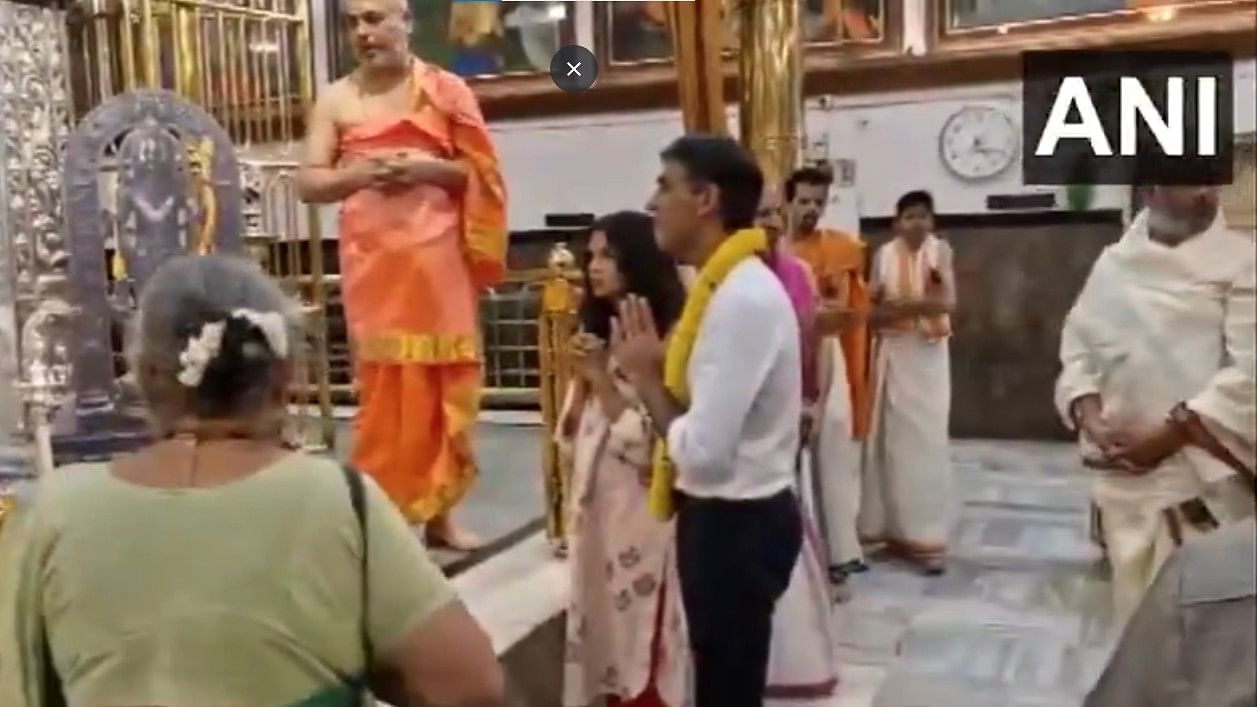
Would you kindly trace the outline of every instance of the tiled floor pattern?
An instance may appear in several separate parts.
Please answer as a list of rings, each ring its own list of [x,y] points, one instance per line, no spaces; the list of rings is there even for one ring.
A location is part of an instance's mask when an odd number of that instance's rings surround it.
[[[1099,673],[1112,640],[1105,619],[1108,614],[1108,588],[1097,552],[1088,542],[1088,479],[1069,445],[993,442],[957,442],[953,455],[962,508],[953,536],[948,573],[931,579],[893,562],[873,562],[871,571],[853,579],[854,599],[836,608],[836,629],[840,642],[842,690],[832,707],[1075,707]]]
[[[1109,648],[1108,587],[1098,553],[1087,540],[1089,476],[1077,465],[1073,446],[1011,442],[956,442],[954,463],[961,509],[953,537],[949,572],[931,579],[895,562],[873,562],[871,571],[853,579],[854,599],[835,609],[835,631],[840,643],[840,694],[823,707],[1076,707],[1102,667]],[[515,635],[555,608],[566,591],[566,576],[536,537],[499,558],[530,569],[510,571],[518,580],[505,604],[497,606],[498,591],[486,592],[482,586],[503,587],[502,568],[493,562],[458,578],[474,603],[478,617],[506,634]],[[468,523],[477,529],[524,518],[539,500],[535,466],[523,463],[536,449],[538,431],[496,424],[482,426],[482,457],[492,465],[465,509]],[[798,703],[780,702],[771,707],[797,707]]]

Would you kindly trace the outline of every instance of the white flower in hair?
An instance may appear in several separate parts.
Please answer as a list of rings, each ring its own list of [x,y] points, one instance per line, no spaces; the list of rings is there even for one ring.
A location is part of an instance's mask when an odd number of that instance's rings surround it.
[[[206,322],[197,336],[190,339],[179,357],[181,369],[176,379],[183,385],[190,388],[197,388],[203,379],[207,367],[217,356],[221,350],[225,322]]]
[[[288,358],[289,348],[287,326],[283,315],[278,312],[261,312],[249,309],[242,308],[232,311],[232,317],[245,320],[249,322],[262,332],[273,354],[280,359]]]

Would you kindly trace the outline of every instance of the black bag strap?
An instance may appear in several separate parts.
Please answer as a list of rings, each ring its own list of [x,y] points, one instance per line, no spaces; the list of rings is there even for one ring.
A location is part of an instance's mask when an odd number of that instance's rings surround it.
[[[365,696],[367,679],[374,661],[374,648],[370,637],[369,620],[370,593],[369,564],[369,540],[365,484],[359,471],[345,464],[342,469],[349,490],[351,503],[361,535],[362,549],[360,572],[361,595],[363,604],[361,622],[361,637],[364,656],[364,667],[361,688]]]
[[[54,665],[50,645],[45,628],[42,639],[42,658],[43,662],[42,681],[42,695],[43,707],[67,707],[67,702],[61,681]]]

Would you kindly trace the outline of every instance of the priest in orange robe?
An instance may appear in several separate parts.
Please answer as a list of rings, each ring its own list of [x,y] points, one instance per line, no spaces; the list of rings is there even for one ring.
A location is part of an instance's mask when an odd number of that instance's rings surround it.
[[[430,543],[469,550],[476,541],[455,527],[449,513],[470,488],[476,475],[471,436],[476,419],[482,378],[477,294],[503,276],[507,241],[505,191],[495,151],[473,93],[461,79],[412,55],[407,47],[413,24],[405,0],[348,0],[342,15],[358,64],[355,71],[323,90],[309,120],[305,160],[299,179],[300,195],[310,203],[342,202],[339,235],[343,298],[354,357],[360,405],[352,464],[373,477],[412,521],[425,524]]]
[[[848,574],[865,568],[856,525],[859,510],[862,442],[868,427],[867,369],[869,294],[865,279],[865,246],[858,236],[818,226],[828,203],[832,174],[824,168],[806,167],[795,171],[784,186],[789,218],[789,249],[811,267],[822,303],[816,322],[829,352],[825,378],[830,382],[818,430],[819,461],[826,515],[832,579],[839,582]]]

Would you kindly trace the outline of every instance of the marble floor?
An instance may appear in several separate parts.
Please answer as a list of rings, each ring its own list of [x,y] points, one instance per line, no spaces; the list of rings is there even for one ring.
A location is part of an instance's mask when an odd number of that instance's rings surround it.
[[[853,600],[835,608],[835,632],[840,644],[840,694],[823,707],[1076,707],[1100,671],[1111,646],[1107,578],[1098,553],[1088,540],[1088,475],[1077,463],[1073,445],[1019,442],[958,441],[952,450],[960,507],[947,574],[930,579],[894,561],[873,561],[869,572],[852,578]],[[541,503],[538,466],[540,435],[532,420],[491,415],[482,420],[478,442],[483,469],[481,481],[461,511],[469,527],[487,536],[501,536],[534,523]],[[485,595],[474,611],[486,624],[511,636],[524,633],[540,617],[563,606],[567,577],[532,530],[512,549],[502,548],[494,562],[465,576],[471,596]],[[508,598],[501,598],[502,573],[508,564],[513,578]],[[787,701],[771,707],[793,707]]]
[[[1078,466],[1072,445],[962,441],[954,444],[953,458],[961,506],[947,574],[932,579],[893,561],[872,561],[870,571],[852,578],[853,599],[834,608],[834,630],[839,643],[840,693],[820,707],[1077,707],[1102,668],[1111,646],[1107,579],[1098,553],[1088,540],[1088,475]],[[455,580],[477,616],[505,646],[562,608],[568,588],[566,572],[535,532],[529,538]],[[500,504],[505,491],[483,490],[480,505],[467,507],[467,519],[474,524],[482,514],[517,512],[518,503]],[[798,707],[801,703],[781,701],[770,707]],[[484,429],[493,437],[502,431],[495,425]],[[515,453],[517,441],[503,447]],[[562,646],[552,646],[555,661]]]
[[[954,532],[948,573],[930,579],[894,562],[873,562],[871,571],[853,578],[853,600],[835,609],[835,629],[840,642],[841,694],[831,707],[1075,707],[1097,677],[1112,644],[1105,618],[1108,614],[1108,586],[1098,554],[1088,540],[1088,477],[1077,465],[1070,445],[997,442],[958,442],[954,448],[954,462],[962,506]]]

